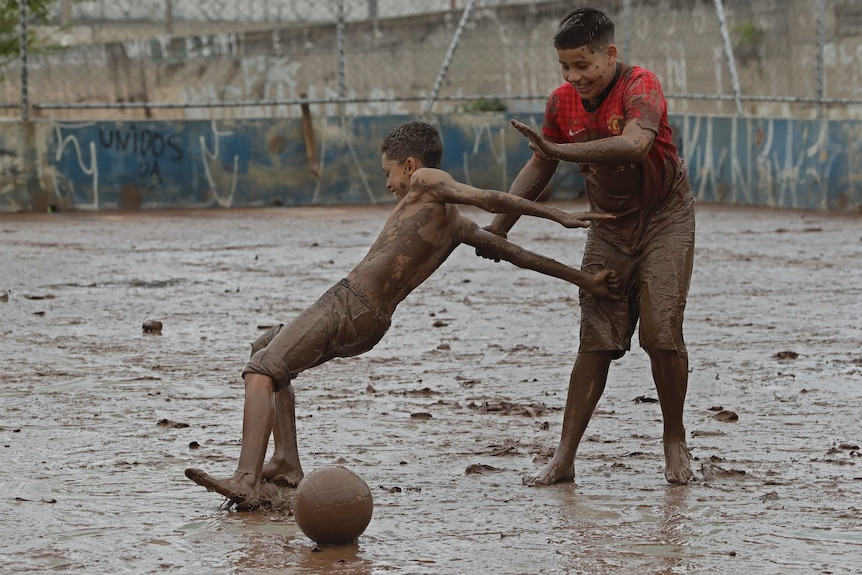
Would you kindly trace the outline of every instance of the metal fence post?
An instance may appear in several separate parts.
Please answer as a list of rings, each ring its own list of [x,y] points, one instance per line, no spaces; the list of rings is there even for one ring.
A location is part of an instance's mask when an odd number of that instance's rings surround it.
[[[37,174],[36,155],[36,142],[35,123],[30,121],[29,112],[28,79],[28,21],[29,17],[28,0],[19,0],[19,15],[21,32],[19,42],[19,51],[21,63],[21,132],[22,136],[21,147],[21,170],[30,208],[39,210],[43,209],[52,210],[55,202],[41,193]]]
[[[628,63],[632,64],[631,49],[632,25],[632,9],[631,0],[623,0],[623,12],[622,17],[624,32],[622,40],[622,60]]]
[[[741,97],[741,89],[736,66],[735,59],[724,12],[722,0],[714,0],[717,15],[719,19],[720,28],[724,43],[724,50],[728,61],[735,98],[738,115],[742,116],[745,114]]]
[[[461,19],[450,44],[434,84],[431,95],[425,106],[424,113],[430,113],[435,103],[453,57],[460,41],[460,37],[467,22],[476,0],[469,0],[464,9]]]
[[[173,34],[173,0],[166,0],[165,13],[165,28],[166,34],[170,36]]]
[[[816,107],[816,118],[822,118],[824,110],[825,84],[824,71],[825,22],[824,24],[825,0],[816,0],[816,28],[817,38],[815,71],[816,75],[815,81],[817,102]]]
[[[19,0],[20,37],[19,42],[19,52],[21,63],[21,86],[20,90],[21,100],[20,104],[21,108],[21,117],[24,122],[29,121],[29,110],[27,74],[28,74],[27,58],[28,52],[28,27],[27,23],[28,17],[28,5],[27,0]]]
[[[61,7],[60,22],[61,26],[69,26],[72,22],[72,0],[61,0]]]
[[[338,97],[340,101],[339,110],[342,117],[345,112],[345,103],[344,101],[347,97],[347,93],[345,71],[345,50],[344,46],[345,40],[345,17],[344,0],[337,0],[337,7],[336,37],[337,51],[337,65]]]

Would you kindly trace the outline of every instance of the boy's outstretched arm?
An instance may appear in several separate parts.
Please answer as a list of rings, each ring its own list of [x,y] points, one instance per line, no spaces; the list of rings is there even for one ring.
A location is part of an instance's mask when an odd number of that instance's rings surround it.
[[[545,139],[541,134],[529,126],[516,120],[511,120],[511,124],[527,138],[531,150],[545,160],[558,161],[600,163],[617,163],[642,162],[649,152],[656,136],[654,131],[641,127],[637,120],[632,120],[627,123],[620,135],[584,142],[558,144]]]
[[[455,204],[471,205],[492,213],[528,215],[552,220],[568,228],[589,227],[591,221],[615,219],[616,215],[592,212],[574,213],[565,211],[503,192],[479,189],[457,181],[450,175],[442,170],[430,168],[420,168],[411,176],[411,191],[427,194],[434,194],[440,201]]]
[[[462,242],[522,268],[535,271],[570,282],[590,292],[597,297],[613,299],[622,299],[618,292],[621,286],[619,278],[613,270],[605,269],[593,275],[568,266],[550,258],[525,249],[496,234],[487,231],[468,218],[461,216]]]

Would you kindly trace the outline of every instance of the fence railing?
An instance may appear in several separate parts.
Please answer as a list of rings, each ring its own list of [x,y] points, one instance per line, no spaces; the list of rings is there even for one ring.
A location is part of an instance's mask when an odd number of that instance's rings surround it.
[[[556,23],[573,6],[567,1],[532,2],[497,0],[101,0],[81,2],[58,0],[48,22],[37,22],[27,12],[27,0],[19,0],[21,18],[16,33],[21,39],[19,56],[1,69],[0,115],[25,118],[215,118],[300,116],[300,104],[311,105],[317,114],[361,115],[442,113],[467,110],[538,111],[561,78],[551,39]],[[607,9],[617,25],[616,42],[623,60],[655,71],[662,81],[671,112],[786,117],[857,117],[862,115],[862,2],[851,0],[691,0],[687,2],[644,2],[621,0]]]

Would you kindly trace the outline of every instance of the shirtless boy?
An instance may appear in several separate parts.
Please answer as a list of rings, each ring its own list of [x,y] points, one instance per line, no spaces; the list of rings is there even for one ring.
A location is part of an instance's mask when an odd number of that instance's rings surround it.
[[[436,128],[424,122],[408,122],[393,130],[381,145],[383,170],[387,187],[399,200],[367,255],[349,274],[289,324],[276,326],[252,345],[252,356],[244,370],[245,394],[241,450],[235,475],[220,481],[197,469],[186,469],[186,476],[199,484],[228,498],[239,509],[251,509],[271,501],[275,484],[296,486],[303,476],[297,449],[294,392],[290,382],[298,373],[337,357],[359,356],[376,345],[385,334],[397,305],[429,277],[462,242],[517,265],[574,283],[600,298],[615,298],[616,274],[609,269],[587,274],[520,247],[495,234],[483,230],[476,223],[460,214],[454,204],[472,205],[494,213],[514,213],[547,218],[569,228],[588,227],[590,221],[614,219],[614,215],[591,213],[574,214],[505,193],[478,189],[458,182],[441,170],[442,144]],[[275,440],[273,456],[264,466],[264,460],[271,432]]]

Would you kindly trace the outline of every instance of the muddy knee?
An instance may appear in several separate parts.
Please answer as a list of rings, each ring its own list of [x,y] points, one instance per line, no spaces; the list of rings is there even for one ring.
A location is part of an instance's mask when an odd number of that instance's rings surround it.
[[[274,339],[284,326],[284,324],[276,324],[261,335],[252,343],[250,356],[252,356],[258,351],[268,346],[270,342]]]

